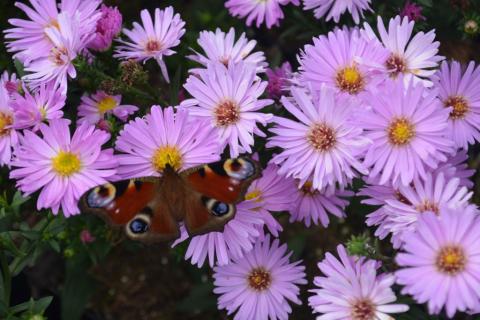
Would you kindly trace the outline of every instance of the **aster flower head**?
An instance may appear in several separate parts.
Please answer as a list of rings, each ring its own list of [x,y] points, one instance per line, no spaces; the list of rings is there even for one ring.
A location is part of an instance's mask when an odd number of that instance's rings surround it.
[[[444,61],[441,65],[439,72],[434,77],[434,85],[439,91],[439,97],[445,107],[451,108],[450,115],[448,121],[448,136],[453,139],[457,148],[468,149],[468,145],[480,141],[480,66],[475,66],[475,62],[471,61],[463,72],[459,62],[453,61],[450,64]]]
[[[201,64],[206,68],[209,63],[216,62],[220,62],[227,66],[231,61],[235,63],[243,61],[247,64],[251,64],[257,67],[256,71],[257,73],[264,72],[267,65],[264,53],[261,51],[252,52],[256,45],[256,40],[247,40],[245,33],[242,33],[237,41],[235,41],[235,30],[233,27],[226,33],[217,28],[215,32],[209,31],[201,31],[197,42],[204,52],[204,54],[194,51],[195,54],[188,56],[188,58]],[[192,68],[191,72],[195,72],[197,70]]]
[[[285,92],[289,86],[289,81],[292,76],[292,70],[291,66],[289,62],[284,62],[280,67],[273,69],[267,69],[266,72],[268,79],[267,93],[270,98],[275,99],[280,99]]]
[[[101,15],[96,24],[95,36],[92,40],[88,45],[88,48],[98,51],[104,51],[110,48],[111,45],[114,38],[118,36],[121,31],[122,25],[122,16],[117,7],[109,7],[102,4],[100,9]]]
[[[378,37],[368,23],[364,23],[365,35],[371,39],[377,39],[382,42],[389,53],[386,59],[381,61],[385,66],[391,77],[395,78],[402,75],[407,85],[412,79],[416,82],[421,82],[427,86],[433,85],[429,79],[435,73],[435,69],[444,57],[438,55],[439,42],[435,40],[435,30],[432,30],[427,33],[421,32],[416,33],[412,38],[415,21],[409,21],[408,17],[401,18],[400,16],[390,19],[387,31],[382,19],[379,15],[377,25],[378,32],[380,37]]]
[[[126,124],[116,140],[116,149],[122,153],[117,156],[120,166],[117,173],[124,179],[137,177],[152,176],[159,176],[167,164],[179,171],[187,169],[194,166],[219,160],[220,150],[215,133],[205,122],[192,120],[187,110],[183,108],[178,108],[175,113],[174,108],[170,107],[163,109],[158,106],[153,106],[149,114],[143,118],[137,118]]]
[[[475,169],[470,169],[467,162],[468,158],[467,150],[459,150],[454,156],[450,156],[445,162],[439,163],[438,167],[433,171],[432,175],[438,175],[439,173],[443,173],[447,179],[456,178],[460,178],[460,186],[464,186],[470,189],[474,186],[473,182],[471,179],[475,173]]]
[[[285,118],[275,117],[274,121],[277,125],[269,130],[275,134],[267,143],[267,147],[279,147],[284,150],[272,158],[273,162],[280,165],[279,173],[299,179],[302,184],[311,179],[313,188],[318,190],[328,187],[334,187],[338,184],[343,187],[349,184],[352,179],[357,175],[357,171],[367,173],[361,163],[359,158],[370,141],[362,136],[362,128],[356,127],[351,118],[351,114],[354,107],[353,100],[343,97],[336,96],[334,91],[326,87],[322,87],[319,97],[312,97],[303,88],[293,88],[291,92],[294,99],[283,97],[280,103],[299,121],[295,121]]]
[[[265,24],[269,30],[272,26],[280,26],[280,20],[284,19],[284,15],[281,7],[290,3],[297,6],[300,4],[300,0],[264,0],[260,1],[256,0],[227,0],[224,5],[229,11],[232,16],[242,18],[242,19],[246,17],[246,25],[250,27],[254,21],[258,29],[265,21]]]
[[[354,21],[357,25],[360,21],[360,18],[364,18],[364,11],[373,11],[370,7],[371,0],[304,0],[304,10],[309,10],[313,9],[314,11],[315,18],[320,19],[326,15],[326,21],[334,20],[336,24],[339,22],[340,16],[344,14],[347,10],[351,14]]]
[[[154,14],[153,21],[151,16],[147,9],[141,11],[142,26],[136,22],[133,23],[133,30],[123,29],[123,33],[131,40],[118,40],[121,44],[116,49],[114,57],[126,60],[133,59],[144,62],[152,58],[156,60],[160,67],[164,78],[168,83],[169,79],[166,65],[163,59],[165,56],[169,56],[175,53],[172,49],[180,43],[180,38],[185,34],[185,23],[181,18],[179,14],[175,14],[173,7],[169,6],[163,10],[156,8]]]
[[[193,98],[185,101],[181,104],[189,108],[191,115],[200,119],[207,119],[218,135],[223,147],[229,146],[231,157],[235,157],[244,152],[252,153],[251,147],[254,143],[254,135],[265,137],[264,133],[257,127],[257,123],[267,125],[273,117],[271,114],[261,113],[261,109],[273,103],[271,99],[260,99],[268,84],[256,76],[256,67],[242,62],[235,64],[231,61],[228,66],[217,62],[209,65],[207,69],[201,71],[196,75],[192,75],[188,78],[184,87]]]
[[[405,244],[402,252],[397,255],[396,262],[400,268],[396,273],[397,283],[403,286],[402,294],[410,294],[419,303],[428,303],[429,314],[439,314],[444,307],[449,318],[453,318],[457,311],[463,312],[478,307],[480,299],[480,280],[478,276],[480,272],[480,218],[478,210],[475,206],[471,205],[464,208],[443,208],[439,216],[431,212],[423,214],[419,219],[416,230],[405,236]]]
[[[359,115],[359,121],[365,130],[365,136],[373,141],[366,153],[364,163],[367,167],[371,167],[369,178],[373,180],[378,179],[378,184],[408,185],[415,179],[420,178],[425,179],[427,172],[436,168],[439,162],[447,161],[447,155],[453,152],[453,142],[444,136],[450,110],[441,106],[441,101],[437,99],[435,91],[427,89],[420,83],[414,84],[412,80],[405,89],[403,79],[386,81],[383,94],[369,94],[368,99],[371,109]]]
[[[309,298],[309,305],[313,308],[314,312],[322,314],[316,318],[336,320],[347,319],[356,320],[393,319],[390,314],[406,312],[410,308],[403,304],[395,304],[396,297],[392,287],[396,278],[391,274],[377,274],[380,264],[374,260],[358,259],[348,255],[344,247],[340,244],[337,248],[339,259],[334,257],[331,253],[327,253],[325,259],[317,265],[324,276],[314,277],[314,283],[319,289],[310,290],[314,295]]]
[[[108,94],[103,91],[98,91],[91,96],[85,95],[81,98],[81,103],[78,109],[78,114],[79,118],[78,123],[87,122],[91,124],[97,124],[99,121],[104,119],[106,115],[112,114],[120,120],[125,122],[129,116],[138,110],[138,107],[131,105],[125,105],[121,104],[122,95],[112,95]]]
[[[29,195],[41,189],[37,202],[37,209],[48,208],[52,209],[53,213],[57,214],[60,208],[66,217],[80,213],[77,203],[81,195],[90,188],[105,183],[115,175],[117,163],[113,155],[113,149],[100,149],[109,140],[110,135],[87,124],[79,125],[71,138],[69,127],[69,120],[63,119],[53,119],[47,124],[40,124],[40,130],[42,137],[28,130],[24,130],[24,135],[20,137],[19,145],[15,149],[15,157],[11,164],[14,168],[10,173],[10,178],[17,180],[16,186],[27,195]]]
[[[384,80],[385,68],[381,63],[388,58],[388,51],[383,48],[378,41],[369,40],[362,36],[357,28],[351,30],[344,28],[329,32],[328,35],[323,35],[313,39],[313,45],[306,45],[304,50],[300,55],[299,80],[311,86],[313,90],[318,91],[325,84],[342,93],[353,96],[361,96],[368,90],[374,89]]]
[[[7,93],[11,96],[15,93],[17,93],[21,92],[22,88],[22,81],[19,79],[17,79],[17,75],[14,73],[10,74],[6,71],[4,71],[0,79],[0,87],[4,87],[7,91]]]
[[[8,92],[5,87],[0,86],[0,166],[9,165],[12,157],[12,147],[15,147],[18,142],[18,135],[14,128],[15,124],[15,118],[13,109],[10,106],[10,97]]]
[[[233,320],[267,320],[288,319],[288,315],[292,312],[289,301],[297,304],[301,304],[299,297],[300,290],[298,286],[307,283],[304,272],[305,268],[300,261],[290,263],[292,252],[288,252],[286,244],[280,245],[277,239],[271,242],[268,236],[261,242],[256,242],[255,247],[242,258],[234,260],[230,265],[214,267],[214,293],[219,294],[218,303],[219,309],[226,309],[229,315],[236,313]]]

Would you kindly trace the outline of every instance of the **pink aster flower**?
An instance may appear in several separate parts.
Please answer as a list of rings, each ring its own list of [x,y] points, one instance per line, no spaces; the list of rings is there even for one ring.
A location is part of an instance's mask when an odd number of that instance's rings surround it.
[[[419,5],[415,3],[413,3],[409,0],[407,0],[404,7],[403,8],[400,13],[401,18],[406,17],[411,21],[415,21],[426,20],[426,19],[422,14],[422,10],[423,10],[422,6]]]
[[[78,114],[79,118],[78,123],[87,122],[91,124],[97,124],[99,121],[104,119],[105,115],[109,115],[112,114],[124,122],[127,120],[128,116],[132,114],[138,110],[138,107],[131,105],[121,105],[121,95],[110,95],[102,91],[98,91],[91,96],[85,95],[81,98],[81,103],[78,109]]]
[[[239,39],[235,42],[235,30],[233,27],[226,33],[217,28],[215,32],[207,31],[202,31],[197,42],[204,52],[204,54],[194,51],[195,55],[187,56],[188,58],[201,64],[206,67],[209,63],[216,62],[220,62],[227,66],[231,61],[235,63],[242,61],[248,64],[251,64],[257,67],[256,71],[257,73],[264,72],[267,65],[265,61],[266,59],[262,51],[252,52],[257,42],[254,40],[248,40],[245,35],[245,33],[242,33]],[[191,69],[190,72],[196,72],[196,69]]]
[[[400,16],[390,19],[387,31],[381,17],[379,15],[377,25],[380,37],[379,39],[390,53],[382,62],[393,79],[402,74],[407,85],[413,77],[415,82],[419,81],[428,86],[433,85],[429,79],[435,72],[435,69],[444,57],[438,55],[439,42],[435,41],[435,31],[432,30],[427,33],[419,32],[412,37],[413,30],[415,22],[410,20],[406,17],[402,19]],[[366,36],[371,39],[378,39],[376,35],[368,23],[364,23],[364,27]]]
[[[402,294],[410,294],[419,303],[428,303],[429,314],[438,314],[444,306],[449,319],[453,317],[457,311],[461,312],[478,307],[480,300],[480,249],[480,217],[478,209],[473,205],[466,208],[441,210],[440,217],[432,213],[425,213],[419,219],[416,230],[405,236],[404,252],[397,254],[396,263],[401,267],[396,273],[398,284],[403,285]]]
[[[256,76],[256,67],[242,62],[235,64],[231,62],[226,66],[217,62],[209,65],[207,69],[199,71],[198,75],[192,75],[188,78],[184,87],[194,99],[185,100],[182,104],[191,109],[191,115],[203,119],[208,119],[220,138],[223,147],[229,145],[230,156],[235,157],[244,152],[252,153],[251,147],[254,143],[254,134],[264,138],[266,136],[257,126],[257,122],[265,126],[274,116],[258,111],[274,102],[269,99],[259,99],[268,84]]]
[[[14,93],[18,93],[22,91],[22,82],[19,78],[18,80],[17,77],[15,73],[10,74],[6,71],[5,70],[0,79],[0,87],[4,87],[7,91],[7,92],[11,97]]]
[[[251,26],[252,22],[256,21],[256,27],[259,28],[264,22],[269,30],[273,26],[280,26],[280,20],[284,19],[284,15],[281,7],[290,3],[297,6],[300,4],[300,0],[265,0],[261,1],[255,0],[227,0],[224,5],[229,11],[232,16],[242,18],[247,18],[246,23],[247,26]]]
[[[273,156],[272,161],[280,165],[279,173],[299,179],[302,184],[311,178],[313,188],[318,190],[328,187],[334,187],[338,184],[343,187],[349,184],[352,179],[357,176],[357,172],[367,173],[360,160],[365,148],[369,144],[369,140],[363,137],[362,130],[353,123],[351,115],[355,105],[353,100],[335,96],[335,92],[328,88],[322,87],[319,98],[309,96],[305,90],[300,88],[292,88],[293,100],[283,96],[281,100],[283,105],[299,122],[285,118],[275,117],[274,121],[277,125],[269,130],[275,134],[267,143],[267,147],[279,147],[284,150],[277,155]]]
[[[131,41],[117,40],[122,44],[116,48],[116,53],[114,57],[126,60],[130,59],[134,59],[138,61],[144,61],[154,58],[160,66],[163,76],[168,83],[169,80],[167,67],[163,59],[164,56],[170,56],[176,52],[171,49],[180,43],[180,38],[184,35],[185,31],[184,27],[185,23],[181,18],[179,14],[174,14],[174,10],[171,6],[162,10],[155,8],[154,19],[146,9],[141,11],[141,17],[143,26],[134,21],[133,30],[123,29],[123,32]]]
[[[303,222],[308,227],[310,227],[312,223],[316,225],[320,224],[326,228],[330,223],[329,214],[333,215],[339,218],[347,217],[344,211],[349,202],[349,201],[342,198],[350,197],[354,195],[354,193],[346,190],[335,190],[331,191],[314,189],[311,182],[308,181],[302,185],[299,185],[297,191],[297,195],[292,204],[290,222],[299,221]]]
[[[11,164],[15,168],[10,173],[10,177],[17,180],[16,186],[27,195],[29,195],[41,189],[37,202],[37,209],[51,208],[54,214],[58,213],[60,206],[65,217],[80,213],[77,203],[81,195],[90,188],[105,183],[115,175],[117,163],[113,155],[113,149],[100,149],[110,138],[110,134],[86,124],[77,127],[71,139],[69,128],[69,120],[63,119],[54,119],[48,124],[40,124],[40,130],[42,137],[26,129],[15,151],[15,157]]]
[[[289,80],[292,76],[292,70],[291,66],[289,62],[284,62],[280,67],[273,69],[267,69],[266,74],[268,78],[267,95],[272,99],[280,99],[282,95],[286,92],[289,86],[290,82]]]
[[[13,97],[10,105],[14,109],[16,121],[15,128],[22,129],[31,128],[32,131],[37,131],[41,123],[47,120],[63,118],[63,113],[62,108],[65,106],[66,96],[60,88],[55,88],[52,83],[46,85],[42,84],[37,92],[31,93],[24,87],[24,95],[16,93]]]
[[[0,166],[9,165],[12,157],[12,147],[16,146],[18,142],[18,137],[17,133],[14,128],[15,124],[15,118],[13,109],[9,105],[10,101],[10,97],[5,87],[0,86]]]
[[[384,80],[386,70],[382,64],[388,57],[388,51],[384,49],[378,41],[374,40],[368,40],[360,34],[358,29],[349,30],[345,28],[335,30],[313,39],[313,45],[306,45],[304,50],[300,55],[299,80],[303,83],[308,83],[315,91],[319,91],[324,84],[340,92],[353,96],[362,96],[366,91],[374,89]]]
[[[292,310],[289,304],[289,300],[296,304],[302,304],[299,298],[300,290],[298,285],[306,284],[305,273],[305,267],[298,261],[293,263],[289,262],[292,252],[288,252],[286,244],[280,245],[278,240],[274,240],[270,245],[270,238],[266,237],[265,241],[256,243],[254,249],[240,259],[235,259],[231,264],[224,266],[218,266],[214,268],[214,293],[219,294],[218,303],[219,309],[226,309],[229,316],[236,312],[233,320],[268,320],[287,319]]]
[[[447,179],[454,178],[460,178],[460,186],[464,186],[470,189],[474,186],[473,181],[471,179],[475,173],[475,169],[470,169],[467,162],[468,158],[467,150],[460,150],[453,156],[449,157],[447,161],[440,163],[439,164],[436,170],[433,171],[433,175],[436,175],[440,173],[443,173]]]
[[[152,106],[150,114],[142,118],[137,118],[126,124],[116,140],[116,149],[124,154],[117,155],[120,166],[117,171],[123,179],[148,176],[159,176],[167,164],[180,171],[194,166],[219,160],[220,149],[214,132],[203,122],[190,119],[188,111],[181,107],[175,111],[171,106],[163,110],[158,106]]]
[[[340,17],[348,10],[352,16],[355,23],[358,24],[361,18],[365,17],[363,12],[367,10],[372,11],[370,4],[371,0],[304,0],[304,10],[309,10],[314,9],[315,18],[320,19],[326,15],[326,21],[334,20],[338,24]]]
[[[349,256],[343,246],[339,245],[337,249],[339,260],[330,253],[326,253],[326,258],[317,265],[324,276],[314,277],[314,283],[319,289],[310,290],[314,295],[309,298],[309,304],[315,312],[322,314],[317,319],[341,320],[346,319],[352,320],[377,319],[393,319],[391,313],[400,313],[408,311],[409,307],[404,304],[395,304],[396,297],[392,287],[396,278],[391,274],[377,274],[380,264],[374,260],[359,259]]]
[[[365,165],[372,168],[368,177],[373,180],[379,179],[378,184],[408,185],[415,179],[420,178],[425,179],[427,172],[437,167],[438,163],[447,160],[447,154],[453,151],[453,142],[444,136],[450,110],[441,106],[440,100],[436,98],[436,92],[426,88],[421,84],[415,84],[411,81],[405,89],[402,79],[397,80],[389,80],[386,84],[382,94],[368,94],[371,111],[359,114],[359,120],[366,132],[366,137],[373,141],[365,155]]]
[[[118,36],[121,31],[122,25],[122,16],[117,7],[109,7],[102,4],[101,9],[100,7],[101,16],[98,20],[96,25],[95,36],[89,44],[88,43],[88,48],[98,51],[104,51],[109,49],[111,45],[114,38]]]
[[[468,149],[468,145],[480,140],[480,66],[476,66],[472,60],[463,72],[459,62],[453,61],[450,65],[447,62],[443,62],[439,71],[434,78],[435,87],[439,89],[439,96],[445,107],[452,107],[448,121],[448,136],[455,141],[455,146],[459,148]]]

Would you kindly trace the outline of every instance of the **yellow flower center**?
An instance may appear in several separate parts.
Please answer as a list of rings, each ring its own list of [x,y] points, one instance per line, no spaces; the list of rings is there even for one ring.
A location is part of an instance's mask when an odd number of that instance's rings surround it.
[[[343,91],[352,94],[356,94],[364,89],[365,83],[364,78],[356,66],[344,68],[338,71],[336,77],[336,83],[338,88]]]
[[[47,115],[47,112],[45,106],[43,106],[39,108],[39,110],[42,120],[45,120]]]
[[[97,107],[100,114],[103,114],[109,111],[114,109],[117,105],[117,101],[112,97],[111,96],[107,96],[98,102]]]
[[[68,177],[80,171],[81,167],[81,162],[79,158],[76,154],[69,152],[60,151],[52,160],[52,166],[54,171],[59,175],[64,177]]]
[[[7,128],[13,123],[13,119],[11,115],[4,113],[0,112],[0,137],[1,137],[8,134],[10,132],[10,128]]]
[[[451,275],[455,275],[461,272],[465,269],[466,261],[467,260],[463,249],[457,246],[447,246],[442,248],[437,256],[436,261],[436,266],[439,271],[446,274]]]
[[[269,272],[263,268],[256,268],[252,270],[248,276],[248,283],[250,287],[256,291],[263,291],[269,288],[269,287],[271,283],[271,276],[270,272]]]
[[[371,301],[367,300],[357,300],[352,306],[351,314],[352,320],[372,320],[376,319],[375,314],[375,307]]]
[[[216,120],[217,126],[227,126],[231,124],[235,123],[239,120],[240,116],[240,110],[237,104],[233,101],[229,100],[226,100],[218,104],[214,111],[215,116]]]
[[[156,150],[152,158],[152,164],[157,171],[162,172],[167,166],[167,165],[171,167],[175,170],[179,170],[182,165],[182,155],[180,151],[176,147],[172,147],[167,145],[168,146],[161,147]]]
[[[326,151],[330,150],[334,146],[336,142],[336,138],[335,131],[330,127],[325,124],[315,124],[311,129],[307,136],[307,139],[314,148],[318,151]]]
[[[262,192],[258,189],[254,189],[254,190],[246,194],[245,197],[246,200],[250,200],[255,199],[255,202],[261,202],[262,198],[261,200]]]
[[[301,187],[300,189],[304,195],[311,196],[312,196],[318,193],[318,190],[314,189],[313,187],[313,183],[310,181],[306,181]]]
[[[445,107],[452,107],[453,109],[450,113],[450,119],[455,120],[464,119],[466,115],[469,111],[469,106],[467,101],[464,97],[460,96],[452,96],[447,99],[444,103]]]
[[[408,144],[415,135],[414,126],[405,118],[397,118],[392,121],[387,130],[390,143],[394,145],[401,146]]]

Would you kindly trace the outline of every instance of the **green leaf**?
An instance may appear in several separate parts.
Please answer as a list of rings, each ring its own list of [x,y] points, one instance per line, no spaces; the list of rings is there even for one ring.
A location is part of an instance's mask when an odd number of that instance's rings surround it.
[[[293,251],[292,260],[297,260],[301,257],[306,245],[306,241],[307,237],[305,234],[298,234],[290,239],[287,243],[289,249]]]
[[[17,73],[19,77],[23,77],[25,74],[24,67],[22,63],[17,59],[15,59],[14,63],[16,70]]]
[[[48,307],[51,303],[53,299],[52,295],[47,297],[44,297],[40,299],[35,301],[30,311],[34,314],[43,314]]]

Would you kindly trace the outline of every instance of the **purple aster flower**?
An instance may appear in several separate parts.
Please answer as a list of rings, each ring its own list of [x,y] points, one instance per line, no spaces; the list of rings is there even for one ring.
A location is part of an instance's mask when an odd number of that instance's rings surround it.
[[[266,59],[262,51],[252,52],[257,42],[254,40],[248,40],[245,35],[245,33],[242,33],[239,39],[235,42],[235,30],[233,27],[226,33],[217,28],[215,32],[209,31],[202,31],[197,42],[203,50],[204,54],[194,51],[195,55],[188,56],[188,58],[201,64],[206,67],[209,63],[216,62],[220,62],[227,66],[231,61],[235,63],[242,61],[248,64],[251,64],[257,67],[256,71],[257,73],[264,72],[267,65],[265,61]],[[196,69],[191,69],[190,72],[196,72]]]
[[[134,21],[133,30],[123,29],[123,32],[131,41],[117,40],[122,44],[116,48],[116,53],[114,57],[126,60],[130,59],[134,59],[138,61],[144,61],[154,58],[160,66],[163,76],[168,83],[169,81],[167,67],[163,59],[164,56],[170,56],[176,52],[171,49],[180,43],[180,38],[184,35],[185,31],[184,27],[185,23],[181,18],[179,14],[174,14],[174,10],[171,6],[161,10],[156,7],[153,22],[151,14],[146,9],[141,11],[141,17],[143,26]]]
[[[0,86],[0,166],[5,165],[9,165],[12,157],[12,147],[16,146],[18,142],[18,135],[14,128],[15,124],[15,118],[13,109],[9,106],[10,102],[10,97],[5,87]]]
[[[418,303],[428,303],[429,314],[438,314],[444,306],[449,319],[453,317],[457,311],[464,311],[478,307],[480,299],[480,248],[480,219],[478,210],[475,206],[471,205],[465,208],[453,209],[442,209],[439,217],[432,213],[426,213],[420,216],[416,230],[405,236],[404,252],[397,254],[396,263],[401,267],[396,273],[398,284],[403,285],[402,294],[411,294]]]
[[[267,95],[272,99],[279,99],[285,92],[289,87],[290,81],[289,81],[292,76],[292,70],[291,66],[289,62],[284,62],[280,67],[273,69],[267,69],[266,74],[268,78]]]
[[[260,1],[256,0],[226,0],[225,6],[229,11],[232,16],[242,18],[242,19],[246,17],[246,25],[250,27],[255,20],[258,29],[264,22],[269,30],[272,26],[280,26],[280,20],[284,19],[284,15],[281,7],[290,3],[297,6],[300,4],[300,0],[264,0]]]
[[[96,25],[95,38],[88,44],[88,48],[99,51],[104,51],[109,49],[111,45],[114,38],[118,36],[121,31],[122,25],[122,16],[117,7],[109,7],[102,4],[101,9],[100,7],[101,16],[98,20]]]
[[[0,87],[4,87],[7,91],[7,93],[12,97],[14,93],[18,93],[22,91],[22,82],[19,78],[18,80],[17,77],[15,73],[10,74],[6,71],[5,70],[0,79]]]
[[[423,10],[422,6],[419,5],[415,3],[413,3],[409,0],[407,0],[403,9],[401,10],[400,15],[402,18],[406,17],[411,21],[415,21],[426,20],[426,19],[422,14],[422,10]]]
[[[159,176],[167,164],[180,171],[202,164],[218,161],[220,150],[215,133],[205,122],[190,118],[187,110],[180,108],[175,111],[171,106],[163,110],[158,106],[153,106],[149,114],[143,118],[137,118],[126,124],[116,140],[116,149],[124,154],[117,155],[119,163],[118,173],[123,179],[148,176]]]
[[[334,187],[338,184],[343,187],[349,184],[352,179],[357,176],[357,172],[367,173],[359,159],[363,154],[365,147],[369,144],[369,140],[363,137],[361,128],[357,127],[351,120],[351,115],[355,105],[352,99],[335,96],[334,91],[323,86],[318,98],[310,97],[304,89],[298,88],[292,88],[293,100],[284,96],[281,100],[283,105],[299,122],[285,118],[275,117],[274,122],[278,125],[269,130],[275,134],[268,142],[266,147],[279,147],[283,149],[281,153],[273,157],[272,161],[280,165],[279,173],[299,179],[302,184],[311,178],[314,188],[319,190],[325,187]]]
[[[128,116],[132,114],[138,110],[138,107],[131,105],[121,105],[121,95],[110,95],[102,91],[97,91],[96,93],[90,96],[84,95],[81,99],[81,103],[78,109],[78,114],[79,118],[78,123],[87,122],[91,124],[97,124],[99,121],[104,119],[106,115],[112,114],[124,122],[127,120]]]
[[[296,199],[293,201],[293,207],[290,211],[290,222],[301,221],[308,227],[310,227],[312,223],[316,225],[320,224],[326,228],[329,224],[330,221],[328,213],[340,218],[347,217],[344,211],[349,202],[349,201],[341,198],[354,196],[354,193],[346,190],[335,190],[331,191],[314,189],[311,182],[307,181],[302,186],[298,186]]]
[[[53,83],[40,85],[39,90],[33,94],[28,91],[27,88],[24,88],[24,95],[17,93],[14,95],[10,104],[14,111],[16,120],[15,127],[17,129],[22,129],[29,128],[33,131],[37,131],[41,123],[47,120],[55,119],[59,119],[63,117],[63,113],[62,108],[65,106],[66,96],[60,88],[54,88]]]
[[[480,66],[476,67],[473,61],[470,62],[464,73],[459,62],[453,61],[450,65],[446,62],[442,62],[440,70],[434,77],[434,82],[435,86],[439,91],[439,96],[442,101],[444,106],[452,108],[450,114],[448,121],[448,136],[455,141],[455,146],[459,148],[468,149],[468,145],[480,140]]]
[[[257,112],[274,102],[269,99],[259,99],[266,89],[267,83],[256,76],[256,67],[242,62],[235,64],[230,61],[228,67],[218,62],[209,65],[207,69],[200,70],[198,75],[192,75],[188,78],[184,87],[194,99],[185,100],[182,104],[191,110],[191,115],[203,119],[208,119],[212,126],[218,134],[223,147],[229,145],[230,155],[235,158],[241,153],[245,152],[252,153],[251,147],[254,143],[254,134],[265,138],[265,134],[257,127],[257,122],[265,126],[272,119],[273,115]]]
[[[389,21],[388,32],[381,17],[379,15],[377,26],[381,41],[389,53],[386,59],[381,61],[385,66],[393,79],[403,74],[406,85],[413,78],[415,82],[421,81],[425,86],[431,86],[432,84],[429,78],[435,73],[435,69],[444,57],[438,55],[439,42],[435,41],[435,30],[432,30],[427,33],[419,32],[412,37],[415,21],[409,21],[407,17],[402,18],[397,16]],[[364,23],[365,35],[371,39],[378,39],[376,35],[368,23]]]
[[[304,0],[304,10],[309,10],[314,9],[315,18],[320,19],[326,15],[326,21],[330,21],[332,18],[338,24],[340,17],[348,10],[352,16],[355,23],[358,24],[361,18],[365,17],[363,12],[367,10],[372,11],[370,4],[371,0]]]
[[[306,45],[304,51],[300,56],[300,73],[299,80],[303,83],[308,83],[315,91],[319,91],[324,84],[335,89],[340,92],[353,96],[361,95],[368,90],[375,89],[385,78],[386,69],[382,64],[388,57],[388,51],[384,49],[378,41],[374,40],[368,40],[360,34],[358,29],[349,30],[345,28],[335,30],[313,39],[313,45]]]
[[[80,43],[86,44],[94,32],[97,20],[100,18],[101,14],[98,10],[101,0],[93,0],[77,1],[63,0],[57,5],[57,0],[29,0],[31,7],[19,2],[14,4],[24,12],[30,20],[22,19],[9,19],[9,23],[15,27],[5,30],[5,38],[10,42],[6,45],[10,52],[15,52],[14,58],[18,58],[23,63],[28,65],[32,61],[38,58],[50,55],[50,51],[59,45],[48,35],[47,29],[54,28],[62,34],[59,18],[60,14],[68,16],[67,20],[72,18],[78,15],[79,22],[75,27],[75,32],[81,40]]]
[[[234,260],[230,265],[214,267],[214,293],[219,294],[218,303],[219,309],[226,309],[229,316],[236,312],[233,320],[268,320],[287,319],[292,310],[289,304],[289,300],[296,304],[302,304],[299,298],[300,290],[298,285],[306,284],[305,273],[305,267],[298,261],[293,263],[289,261],[293,252],[288,252],[286,244],[280,245],[277,239],[270,244],[270,239],[267,235],[263,242],[256,242],[254,249],[248,253],[242,258]]]
[[[447,160],[447,154],[453,152],[453,142],[444,136],[447,125],[447,120],[450,110],[441,106],[440,100],[436,98],[436,91],[425,88],[422,84],[415,84],[411,81],[405,89],[402,78],[397,80],[389,80],[385,85],[382,94],[369,93],[368,98],[371,109],[367,112],[359,114],[359,120],[366,132],[366,137],[373,141],[365,155],[365,165],[372,168],[369,176],[371,180],[379,179],[378,184],[408,185],[415,179],[420,178],[425,179],[426,173],[437,167],[438,163]]]
[[[106,183],[108,179],[113,178],[116,172],[117,163],[113,155],[113,149],[100,149],[109,140],[110,135],[87,124],[78,127],[70,139],[69,120],[63,119],[54,119],[48,124],[40,124],[40,130],[42,137],[28,130],[24,130],[24,136],[20,136],[20,143],[15,149],[15,157],[11,164],[15,168],[10,173],[10,178],[17,180],[16,186],[27,195],[41,190],[37,201],[37,209],[51,208],[54,214],[58,213],[60,206],[65,217],[80,213],[77,204],[78,200],[83,193],[94,186]]]
[[[473,188],[473,183],[471,179],[475,173],[475,170],[469,168],[466,162],[468,159],[467,150],[459,150],[455,156],[449,157],[447,161],[440,163],[439,164],[437,169],[433,171],[433,174],[436,175],[440,173],[443,173],[447,179],[454,178],[460,178],[460,186],[464,186],[469,189]]]
[[[377,274],[380,266],[379,262],[362,258],[357,259],[348,255],[344,247],[340,244],[337,248],[339,259],[327,252],[325,259],[317,265],[324,276],[314,277],[314,283],[319,289],[310,290],[314,295],[309,298],[309,304],[315,312],[322,314],[316,319],[335,320],[345,319],[354,320],[394,319],[389,314],[407,312],[409,308],[406,304],[395,304],[396,297],[392,287],[396,279],[393,274]]]

